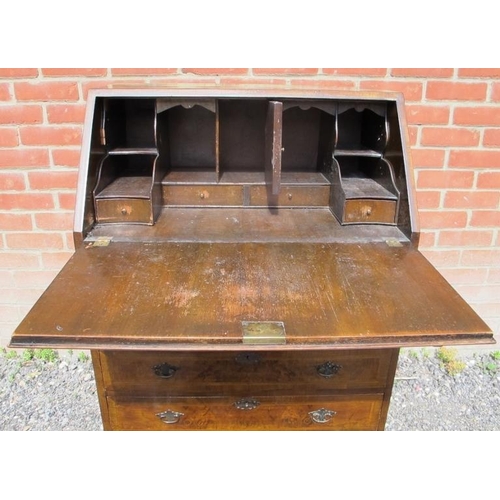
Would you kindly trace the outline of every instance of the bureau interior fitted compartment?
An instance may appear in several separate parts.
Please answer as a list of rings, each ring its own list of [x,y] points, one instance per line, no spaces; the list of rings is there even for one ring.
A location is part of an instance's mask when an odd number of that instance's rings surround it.
[[[106,99],[102,108],[104,117],[101,138],[108,151],[108,157],[102,161],[94,196],[96,222],[143,223],[153,224],[161,211],[153,206],[177,207],[328,208],[341,224],[397,224],[399,213],[399,196],[393,167],[383,155],[389,139],[388,102],[338,101],[303,99],[192,99],[160,98],[154,99]],[[130,167],[131,158],[110,161],[109,155],[155,154],[157,167],[149,169],[149,186],[145,175],[131,175],[126,172],[148,171],[139,164],[147,160],[137,160],[137,166]],[[135,206],[125,206],[119,195],[116,202],[111,201],[114,186],[120,191],[126,190],[128,199],[137,198]],[[143,199],[146,188],[151,190],[149,212]],[[122,168],[114,168],[117,162],[122,162]]]
[[[283,115],[282,126],[283,130],[282,151],[282,172],[320,172],[327,171],[330,165],[335,137],[335,121],[336,107],[335,103],[296,101],[285,101],[283,107]]]
[[[332,173],[333,182],[332,197],[332,210],[342,224],[356,223],[365,224],[396,224],[399,199],[399,192],[395,185],[393,168],[390,162],[383,158],[364,156],[354,156],[348,155],[334,158]]]
[[[97,223],[128,223],[153,225],[161,204],[161,194],[160,181],[165,172],[158,160],[159,156],[157,146],[157,111],[155,99],[130,99],[110,98],[104,100],[100,108],[102,115],[99,138],[100,144],[93,147],[105,147],[97,171],[96,183],[93,190],[93,197],[95,213],[94,217]]]
[[[94,193],[96,219],[97,223],[140,223],[153,224],[155,205],[159,205],[159,198],[160,192],[159,183],[154,181],[158,176],[158,154],[154,152],[119,152],[113,151],[102,160]]]
[[[183,178],[193,181],[198,180],[200,172],[206,179],[208,174],[213,174],[208,177],[215,182],[218,178],[219,153],[218,146],[218,114],[217,103],[214,99],[198,100],[173,100],[160,99],[157,104],[158,116],[159,151],[167,174],[179,172],[184,174]]]
[[[123,149],[127,150],[148,149],[156,149],[157,145],[156,134],[156,99],[139,98],[135,99],[108,98],[104,100],[102,125],[101,130],[101,142],[110,151]]]
[[[389,126],[387,118],[387,104],[379,102],[343,102],[338,104],[336,131],[337,129],[335,155],[349,154],[381,156],[386,146],[389,135]]]

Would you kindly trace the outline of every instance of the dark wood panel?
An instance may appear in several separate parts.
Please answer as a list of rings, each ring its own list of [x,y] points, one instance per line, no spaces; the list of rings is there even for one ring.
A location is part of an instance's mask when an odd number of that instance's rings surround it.
[[[130,99],[130,98],[106,99],[105,106],[106,111],[103,135],[107,149],[124,148],[143,148],[145,147],[156,148],[156,110],[155,99]]]
[[[320,135],[321,114],[321,110],[315,108],[311,108],[304,110],[297,106],[286,110],[283,114],[283,170],[308,171],[316,171],[318,163],[318,147]]]
[[[35,343],[64,347],[72,343],[80,348],[133,347],[140,349],[175,346],[210,350],[210,346],[246,347],[242,344],[242,321],[283,321],[286,329],[286,347],[327,346],[402,346],[422,342],[431,344],[492,342],[492,332],[458,294],[420,253],[409,246],[393,247],[385,243],[359,244],[250,243],[242,244],[178,243],[148,244],[112,243],[108,246],[83,249],[76,253],[15,332],[12,346],[26,346]]]
[[[113,428],[117,430],[295,430],[377,430],[382,402],[382,395],[351,395],[331,397],[310,397],[256,398],[252,397],[246,398],[250,407],[257,403],[254,409],[239,409],[235,406],[242,400],[232,398],[170,398],[163,400],[108,398],[109,416]],[[316,423],[310,413],[323,409],[333,413],[325,417],[326,423]],[[174,420],[178,418],[178,422],[166,423],[157,415],[169,410],[183,415],[176,416],[171,414],[164,419]],[[321,414],[317,418],[321,420]]]
[[[143,242],[152,243],[181,242],[206,243],[285,242],[322,243],[360,243],[385,242],[388,238],[407,243],[407,239],[396,227],[377,225],[341,226],[329,209],[319,208],[282,208],[278,210],[269,210],[269,208],[231,208],[210,208],[210,210],[201,210],[194,208],[165,208],[153,227],[143,227],[130,225],[117,227],[99,226],[92,231],[92,237],[112,237],[115,242]]]
[[[201,170],[189,169],[181,169],[168,172],[162,181],[163,185],[195,185],[202,184],[225,185],[265,185],[265,176],[264,172],[227,172],[223,173],[218,182],[214,173],[206,169]],[[316,172],[282,172],[281,185],[305,186],[314,185],[329,185],[328,181],[322,173]]]
[[[337,390],[383,390],[387,381],[387,376],[393,350],[365,350],[290,352],[203,352],[194,354],[189,352],[157,352],[101,351],[100,362],[102,369],[104,386],[108,392],[136,394],[152,397],[162,395],[245,395],[251,386],[253,395],[302,394],[312,394]]]
[[[216,167],[216,113],[195,104],[192,108],[187,109],[182,106],[177,106],[164,112],[167,117],[163,118],[163,112],[159,116],[159,120],[168,119],[168,151],[164,151],[169,157],[169,165],[173,168],[201,168],[211,167],[215,173]]]
[[[262,171],[265,158],[265,128],[268,105],[267,100],[219,100],[219,121],[220,173],[231,171]]]

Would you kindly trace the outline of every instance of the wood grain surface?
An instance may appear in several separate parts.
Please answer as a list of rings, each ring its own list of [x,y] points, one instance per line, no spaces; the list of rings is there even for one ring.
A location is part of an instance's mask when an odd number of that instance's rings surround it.
[[[370,346],[375,347],[400,347],[406,345],[460,343],[491,343],[493,333],[423,256],[410,246],[392,247],[385,243],[357,244],[253,243],[236,244],[186,243],[112,243],[108,246],[78,250],[16,331],[12,342],[13,346],[45,345],[55,347],[74,346],[80,348],[184,348],[188,349],[245,348],[242,342],[242,321],[283,321],[286,333],[286,348]]]
[[[300,394],[316,394],[347,390],[382,391],[386,386],[393,350],[389,349],[358,349],[360,350],[311,351],[298,354],[294,351],[274,352],[265,351],[256,353],[250,352],[175,352],[147,351],[143,352],[125,351],[101,351],[99,364],[107,394],[139,394],[151,397],[179,395],[237,395],[244,396],[249,391],[257,395]],[[321,369],[327,362],[336,365],[329,377],[322,374]],[[168,377],[162,377],[162,366],[167,367]]]
[[[248,398],[259,403],[255,409],[241,411],[234,406],[238,399],[234,398],[174,398],[156,399],[108,398],[110,423],[115,430],[269,430],[377,430],[382,402],[382,394],[368,395],[320,397],[276,397]],[[327,423],[315,423],[309,413],[323,408],[335,413]],[[164,423],[158,415],[167,410],[171,410],[183,414],[176,423]]]

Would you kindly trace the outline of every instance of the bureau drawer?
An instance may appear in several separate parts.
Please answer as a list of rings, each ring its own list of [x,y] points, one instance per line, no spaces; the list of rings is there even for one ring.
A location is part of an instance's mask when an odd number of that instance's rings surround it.
[[[374,223],[395,224],[396,210],[397,201],[387,200],[359,199],[353,199],[345,201],[344,219],[344,223]]]
[[[229,395],[246,394],[251,386],[253,394],[265,395],[288,394],[310,394],[314,391],[325,392],[335,390],[381,389],[385,387],[393,349],[375,350],[299,351],[270,352],[266,351],[236,352],[163,352],[101,351],[100,357],[104,386],[108,392],[141,394],[142,396],[167,395]]]
[[[100,199],[96,200],[96,218],[99,223],[152,223],[152,214],[151,201],[147,199],[118,198],[116,199]]]
[[[250,206],[274,206],[307,207],[329,207],[330,186],[323,186],[281,186],[280,195],[268,196],[268,190],[266,186],[252,186],[250,189]]]
[[[185,398],[149,399],[108,398],[108,404],[110,423],[114,430],[297,430],[377,430],[382,406],[382,394],[358,395],[327,397],[255,397],[238,399],[230,398]]]
[[[163,196],[164,204],[168,206],[243,206],[243,187],[234,185],[196,185],[192,186],[180,185],[163,185]]]

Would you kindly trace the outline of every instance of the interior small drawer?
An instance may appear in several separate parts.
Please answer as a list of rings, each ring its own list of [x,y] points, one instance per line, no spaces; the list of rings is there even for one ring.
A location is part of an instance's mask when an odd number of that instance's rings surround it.
[[[382,394],[357,394],[331,397],[282,397],[202,398],[135,399],[131,398],[108,398],[109,417],[112,428],[118,430],[266,430],[377,430],[379,421],[383,398]]]
[[[329,206],[330,186],[281,186],[280,194],[275,196],[269,195],[267,186],[251,186],[250,191],[250,206],[271,206],[294,207],[325,207]]]
[[[392,200],[357,199],[352,199],[350,200],[346,200],[344,210],[344,223],[362,223],[395,224],[397,202]]]
[[[139,394],[144,396],[169,395],[231,395],[246,394],[251,386],[252,393],[261,395],[282,394],[306,394],[339,390],[376,390],[385,388],[393,350],[383,349],[375,350],[354,350],[295,352],[291,351],[273,352],[266,351],[201,353],[177,352],[162,352],[104,351],[99,354],[104,384],[108,393]]]
[[[115,199],[96,199],[96,218],[98,223],[141,223],[152,224],[152,210],[151,201],[147,199],[117,198]]]
[[[163,185],[163,196],[164,204],[168,206],[243,206],[243,186],[229,185]]]

